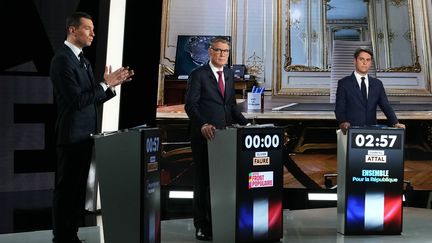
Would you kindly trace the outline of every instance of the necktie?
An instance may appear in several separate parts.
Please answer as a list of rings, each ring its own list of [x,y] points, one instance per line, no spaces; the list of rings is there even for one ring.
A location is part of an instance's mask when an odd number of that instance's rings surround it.
[[[224,85],[222,77],[223,73],[223,71],[217,71],[218,77],[218,85],[222,94],[222,97],[224,97]]]
[[[90,64],[86,61],[84,56],[82,51],[81,53],[80,51],[80,54],[78,55],[80,58],[80,64],[83,69],[84,67],[89,78],[89,80],[92,86],[94,85],[93,80],[94,82],[94,78],[92,73],[90,69],[88,68],[90,68]]]
[[[362,96],[365,101],[367,100],[367,91],[365,83],[365,77],[361,77],[361,90]]]
[[[87,69],[87,67],[84,55],[83,56],[83,52],[79,52],[81,53],[78,55],[80,59],[79,61],[80,61],[82,67],[83,67]]]

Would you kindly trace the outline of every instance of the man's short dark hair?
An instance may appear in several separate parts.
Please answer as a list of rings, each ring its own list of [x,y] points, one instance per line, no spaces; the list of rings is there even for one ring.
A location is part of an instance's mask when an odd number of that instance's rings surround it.
[[[69,27],[73,26],[74,27],[79,27],[81,23],[81,18],[84,18],[92,20],[92,18],[88,13],[82,12],[76,12],[66,18],[66,31],[68,31]]]
[[[219,42],[227,44],[230,46],[231,46],[230,40],[226,37],[224,36],[217,36],[213,38],[210,41],[210,47],[213,47],[214,44]]]
[[[369,54],[371,57],[372,59],[373,57],[373,53],[369,48],[359,47],[361,48],[357,48],[354,53],[354,58],[357,59],[357,58],[361,52],[365,52]]]

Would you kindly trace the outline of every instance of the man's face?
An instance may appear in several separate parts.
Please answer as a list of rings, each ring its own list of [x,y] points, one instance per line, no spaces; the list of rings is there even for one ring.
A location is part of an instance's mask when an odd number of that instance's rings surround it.
[[[85,47],[90,46],[92,42],[95,35],[94,32],[94,26],[92,20],[85,18],[81,18],[80,22],[81,22],[80,26],[78,28],[76,27],[71,27],[71,31],[72,39],[75,45],[82,48]]]
[[[209,55],[212,63],[215,67],[220,68],[221,68],[227,63],[229,55],[229,50],[230,52],[229,46],[228,44],[221,42],[215,42],[211,48],[209,48]]]
[[[362,75],[366,75],[371,67],[372,59],[371,55],[366,52],[362,51],[363,52],[360,52],[358,56],[354,61],[355,67],[357,72]]]

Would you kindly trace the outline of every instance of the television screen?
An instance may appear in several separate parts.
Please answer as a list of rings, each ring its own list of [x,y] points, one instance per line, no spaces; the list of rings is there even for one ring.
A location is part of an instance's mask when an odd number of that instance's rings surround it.
[[[176,58],[174,70],[174,76],[189,75],[192,70],[209,62],[208,49],[212,38],[216,37],[216,35],[179,35],[177,41]],[[228,60],[227,66],[230,67],[231,65],[231,55]],[[224,36],[229,40],[231,41],[230,36]]]

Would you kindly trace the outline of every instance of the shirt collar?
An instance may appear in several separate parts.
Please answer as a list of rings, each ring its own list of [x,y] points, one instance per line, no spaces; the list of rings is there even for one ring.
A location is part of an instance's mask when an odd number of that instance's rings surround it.
[[[223,71],[223,67],[221,70],[215,67],[211,62],[210,60],[209,65],[216,78],[217,81],[218,76],[217,72],[219,71]],[[224,75],[222,75],[223,80],[224,79]]]
[[[365,77],[365,82],[368,83],[368,75],[363,76],[357,72],[355,71],[354,70],[354,74],[356,78],[356,80],[360,83],[361,81],[361,77]]]
[[[82,51],[83,50],[79,48],[70,42],[66,40],[65,40],[64,44],[68,46],[72,51],[79,60],[78,54],[79,55]]]

